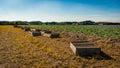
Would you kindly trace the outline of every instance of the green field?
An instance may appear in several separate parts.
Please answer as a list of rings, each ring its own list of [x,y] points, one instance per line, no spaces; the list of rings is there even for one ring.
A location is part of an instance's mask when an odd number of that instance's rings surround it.
[[[92,35],[106,37],[120,38],[120,28],[112,28],[114,27],[110,28],[104,28],[107,26],[100,28],[96,27],[96,25],[77,25],[79,26],[73,25],[27,25],[28,27],[38,28],[42,29],[51,30],[60,31],[67,32],[80,33],[87,35]],[[26,25],[22,25],[22,26],[26,26]]]

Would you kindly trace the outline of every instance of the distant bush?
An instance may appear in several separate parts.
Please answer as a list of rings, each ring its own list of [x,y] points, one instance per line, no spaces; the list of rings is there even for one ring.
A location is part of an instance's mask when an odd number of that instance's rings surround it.
[[[86,20],[88,21],[83,21],[79,23],[82,25],[94,25],[96,23],[94,21]]]
[[[33,25],[41,25],[43,23],[40,21],[30,21],[32,22],[28,22],[28,24]]]

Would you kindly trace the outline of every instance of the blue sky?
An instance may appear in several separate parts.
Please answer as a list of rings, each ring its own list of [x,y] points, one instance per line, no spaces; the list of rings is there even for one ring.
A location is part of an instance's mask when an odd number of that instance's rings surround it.
[[[57,22],[64,21],[81,21],[86,20],[101,21],[118,22],[120,22],[120,0],[0,0],[0,20],[5,20],[14,21],[18,20],[27,21],[35,21],[37,20],[45,22],[48,21],[59,21]]]

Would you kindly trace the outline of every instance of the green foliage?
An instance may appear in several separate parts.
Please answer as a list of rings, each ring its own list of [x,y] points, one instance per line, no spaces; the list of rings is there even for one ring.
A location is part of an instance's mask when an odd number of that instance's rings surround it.
[[[111,27],[113,28],[108,28],[104,27],[100,28],[96,27],[96,25],[83,25],[85,26],[81,25],[76,26],[72,25],[26,25],[34,28],[46,29],[49,30],[53,30],[67,32],[80,33],[87,35],[91,35],[100,36],[107,37],[105,36],[109,37],[120,38],[120,28],[115,28]]]

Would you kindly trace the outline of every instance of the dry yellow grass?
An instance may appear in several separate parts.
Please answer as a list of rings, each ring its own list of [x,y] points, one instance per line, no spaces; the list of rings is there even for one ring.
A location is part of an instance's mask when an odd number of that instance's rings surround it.
[[[75,56],[69,46],[69,43],[71,39],[71,37],[66,37],[63,35],[62,34],[62,38],[59,38],[53,39],[41,36],[37,37],[33,37],[26,32],[18,28],[14,28],[11,26],[0,26],[0,68],[58,68],[56,67],[61,68],[119,68],[120,66],[120,47],[118,46],[113,46],[116,45],[112,43],[108,43],[106,39],[94,40],[94,37],[87,38],[92,41],[97,45],[102,48],[102,52],[103,51],[107,54],[113,58],[114,59],[108,59],[110,60],[104,59],[102,60],[94,58],[88,59],[79,56]]]

